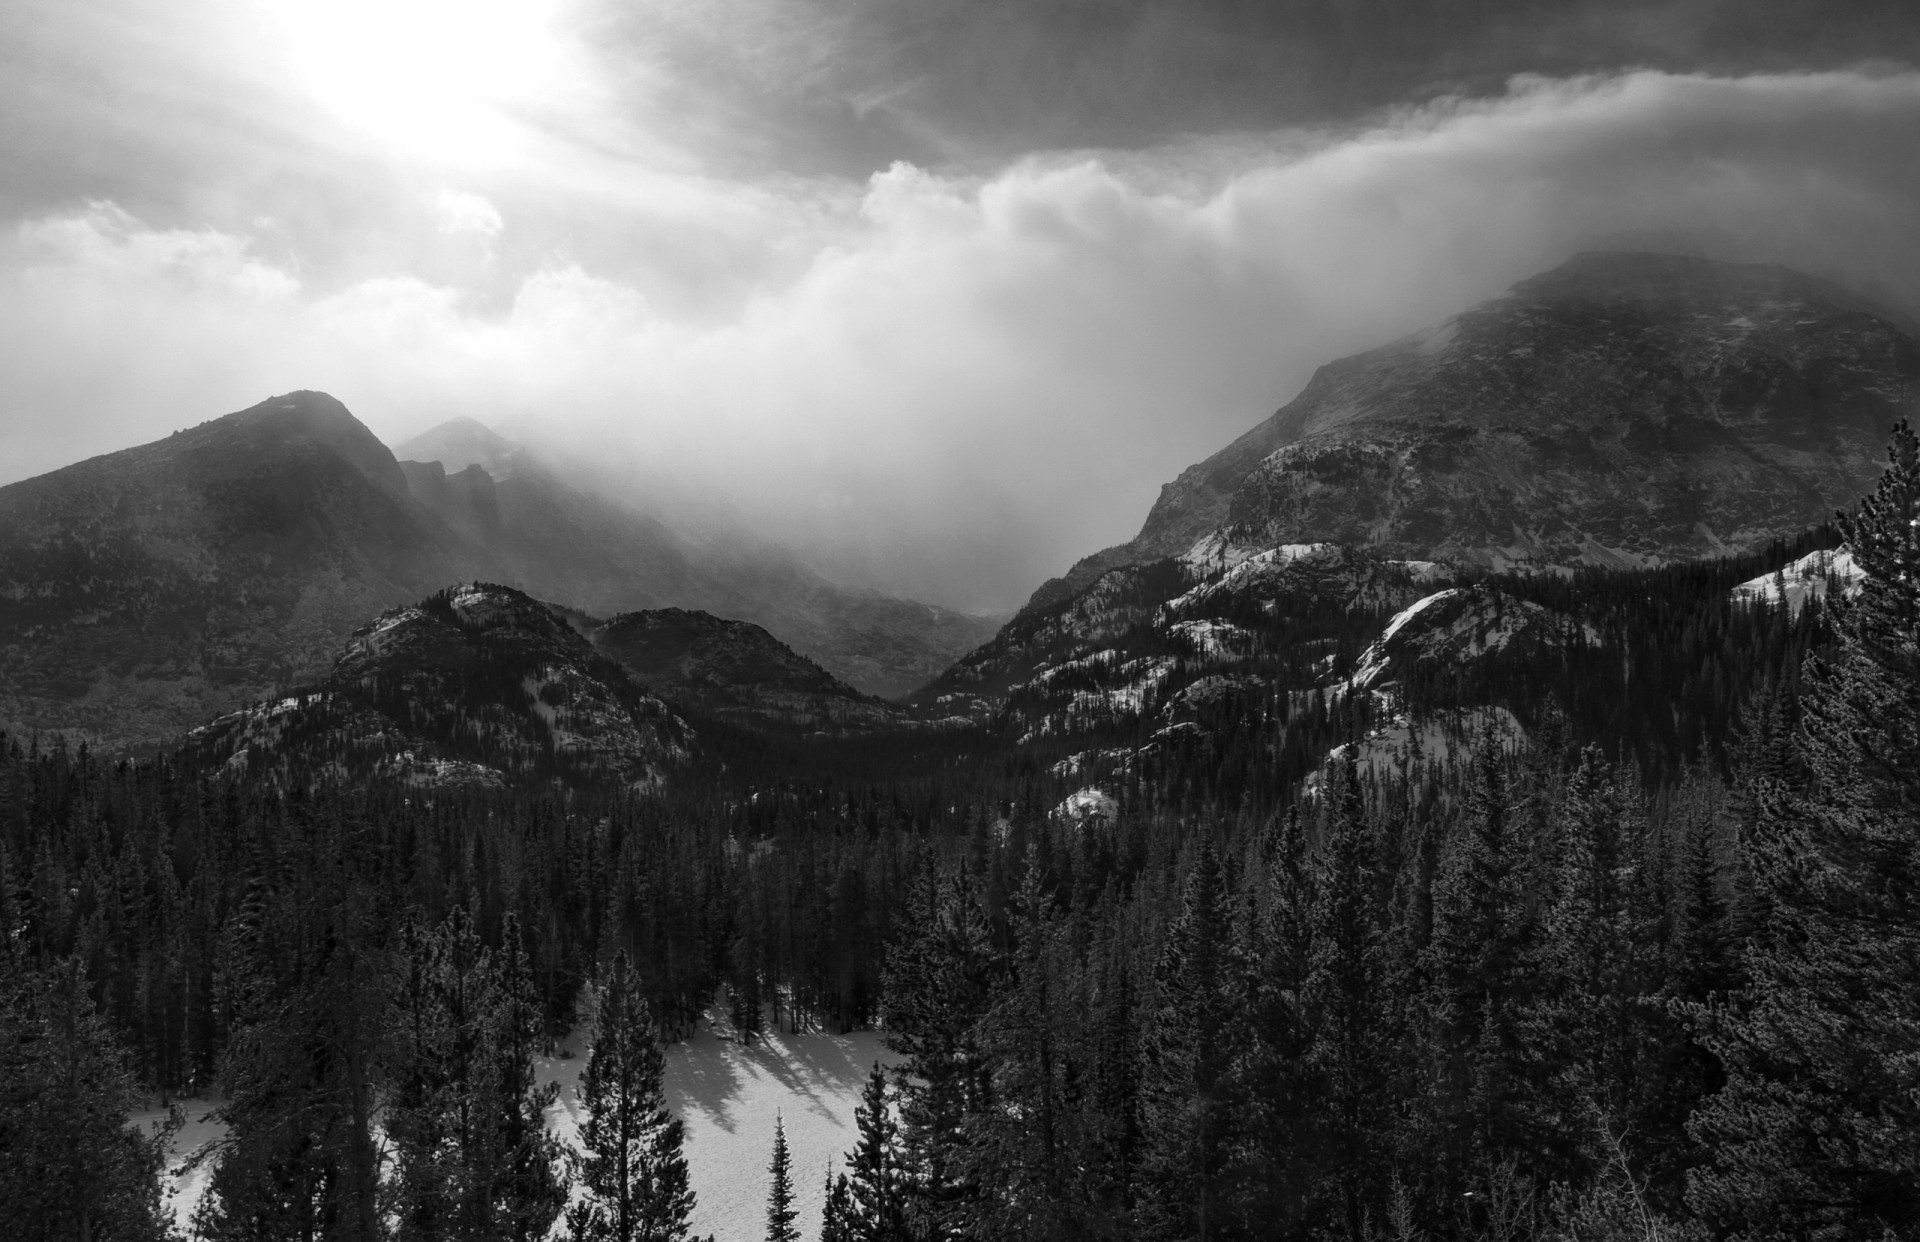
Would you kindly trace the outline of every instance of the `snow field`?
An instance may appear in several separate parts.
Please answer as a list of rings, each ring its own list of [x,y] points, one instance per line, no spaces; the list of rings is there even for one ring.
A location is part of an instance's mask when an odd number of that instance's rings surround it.
[[[691,1183],[698,1200],[691,1221],[694,1237],[712,1236],[719,1242],[755,1242],[764,1236],[768,1175],[776,1112],[783,1118],[791,1155],[798,1226],[803,1237],[817,1237],[824,1200],[824,1179],[829,1162],[840,1172],[856,1139],[854,1112],[872,1063],[894,1063],[878,1032],[861,1030],[844,1036],[771,1032],[750,1048],[709,1023],[690,1038],[665,1049],[665,1091],[669,1107],[684,1121]],[[211,1176],[211,1165],[188,1171],[182,1167],[193,1152],[225,1130],[206,1116],[220,1101],[201,1098],[178,1100],[188,1123],[174,1138],[169,1159],[168,1201],[183,1231]],[[575,1150],[582,1120],[577,1087],[586,1062],[584,1038],[570,1037],[560,1055],[535,1060],[539,1081],[559,1083],[560,1095],[546,1113],[549,1129]],[[129,1123],[151,1130],[164,1121],[165,1110],[154,1108],[134,1114]]]

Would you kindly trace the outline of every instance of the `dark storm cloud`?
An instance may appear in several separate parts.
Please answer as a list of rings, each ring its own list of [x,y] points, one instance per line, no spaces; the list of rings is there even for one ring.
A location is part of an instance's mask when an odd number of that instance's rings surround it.
[[[637,5],[610,9],[596,31],[614,62],[654,59],[669,67],[678,88],[676,115],[702,148],[743,168],[863,173],[897,159],[924,164],[996,162],[1037,149],[1153,146],[1189,136],[1341,122],[1371,110],[1449,95],[1496,96],[1515,73],[1561,76],[1642,68],[1723,74],[1842,68],[1868,61],[1920,61],[1920,7],[1889,0],[1165,0],[717,0],[700,5]]]

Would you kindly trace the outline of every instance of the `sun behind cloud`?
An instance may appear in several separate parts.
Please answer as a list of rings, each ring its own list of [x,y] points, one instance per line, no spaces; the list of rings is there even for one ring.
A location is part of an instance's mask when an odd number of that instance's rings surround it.
[[[583,87],[581,66],[564,28],[565,6],[557,0],[278,0],[268,9],[279,52],[299,89],[365,138],[389,145],[395,154],[468,165],[492,164],[520,149],[526,126],[578,105]]]

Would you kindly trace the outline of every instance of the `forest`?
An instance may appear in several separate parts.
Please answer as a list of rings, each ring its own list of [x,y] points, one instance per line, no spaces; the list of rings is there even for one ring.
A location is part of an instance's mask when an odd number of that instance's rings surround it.
[[[771,740],[703,721],[708,767],[655,793],[557,781],[459,793],[383,782],[290,782],[179,754],[109,762],[56,738],[0,738],[0,1230],[7,1238],[160,1239],[160,1143],[123,1125],[136,1094],[217,1094],[228,1130],[191,1232],[203,1239],[685,1239],[690,1198],[678,1124],[660,1103],[661,1053],[723,998],[739,1031],[880,1028],[903,1061],[868,1084],[845,1173],[830,1186],[822,1242],[931,1242],[935,1239],[1851,1239],[1920,1237],[1920,520],[1920,443],[1902,426],[1881,485],[1837,529],[1867,574],[1861,593],[1801,610],[1723,605],[1739,564],[1536,584],[1611,604],[1628,660],[1570,657],[1468,686],[1434,676],[1404,689],[1412,713],[1465,701],[1506,703],[1529,727],[1519,747],[1495,738],[1385,771],[1333,757],[1310,785],[1299,778],[1368,723],[1358,704],[1218,722],[1214,748],[1130,768],[1110,820],[1052,815],[1063,790],[1037,759],[983,735]],[[565,1153],[542,1129],[530,1059],[575,1028],[592,1030],[582,1153]],[[782,1145],[766,1236],[794,1239]]]

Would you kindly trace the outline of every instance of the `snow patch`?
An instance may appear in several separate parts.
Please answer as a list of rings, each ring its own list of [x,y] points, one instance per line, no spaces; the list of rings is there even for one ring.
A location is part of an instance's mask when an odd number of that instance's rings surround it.
[[[1207,620],[1191,620],[1177,623],[1168,628],[1169,635],[1186,645],[1198,655],[1210,658],[1226,658],[1246,653],[1252,648],[1254,634],[1245,628],[1227,623]]]
[[[1095,786],[1087,786],[1068,796],[1054,809],[1053,816],[1074,826],[1083,828],[1102,823],[1110,824],[1118,819],[1118,803],[1112,796]]]
[[[1795,560],[1774,573],[1759,576],[1734,587],[1730,594],[1734,603],[1779,605],[1784,602],[1791,613],[1797,615],[1809,599],[1824,599],[1831,585],[1837,584],[1846,598],[1859,594],[1866,574],[1856,563],[1850,549],[1844,546],[1830,550],[1818,550]]]

